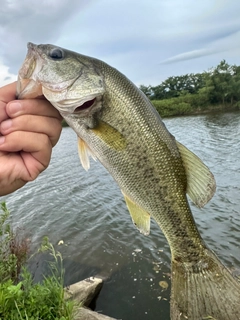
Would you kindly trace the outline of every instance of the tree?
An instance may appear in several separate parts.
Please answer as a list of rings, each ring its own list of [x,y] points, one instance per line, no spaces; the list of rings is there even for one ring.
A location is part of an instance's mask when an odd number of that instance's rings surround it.
[[[146,96],[150,98],[153,94],[152,87],[149,85],[150,86],[140,85],[139,88]]]
[[[216,67],[213,67],[202,73],[193,74],[193,73],[180,76],[172,76],[167,78],[167,79],[156,86],[147,86],[141,85],[140,88],[151,100],[161,100],[179,98],[181,102],[188,103],[195,107],[196,106],[204,107],[210,104],[235,105],[238,101],[240,107],[240,66],[230,65],[223,59]]]
[[[217,67],[210,69],[208,73],[209,75],[205,84],[207,88],[208,87],[211,88],[210,93],[210,101],[213,103],[221,103],[224,105],[226,102],[231,100],[232,88],[232,77],[233,73],[232,68],[225,60],[222,60]]]
[[[231,90],[232,88],[231,95],[231,106],[234,102],[240,101],[240,66],[233,65],[232,68],[232,77]]]
[[[198,73],[199,74],[188,74],[180,76],[173,76],[168,78],[159,85],[154,87],[152,87],[152,90],[153,94],[151,98],[154,99],[168,99],[176,97],[190,93],[190,94],[194,94],[198,92],[199,89],[203,87],[204,83],[204,80],[202,74]]]

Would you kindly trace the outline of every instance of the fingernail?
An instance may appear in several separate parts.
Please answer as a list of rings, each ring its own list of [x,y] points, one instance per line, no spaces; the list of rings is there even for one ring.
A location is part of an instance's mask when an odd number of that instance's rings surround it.
[[[10,118],[9,120],[3,121],[1,124],[1,130],[5,130],[9,129],[12,125],[12,121]]]
[[[5,137],[4,136],[0,136],[0,145],[4,143],[5,141]]]
[[[13,113],[14,114],[15,114],[22,110],[22,106],[20,102],[16,101],[12,102],[8,104],[8,109],[12,116]]]

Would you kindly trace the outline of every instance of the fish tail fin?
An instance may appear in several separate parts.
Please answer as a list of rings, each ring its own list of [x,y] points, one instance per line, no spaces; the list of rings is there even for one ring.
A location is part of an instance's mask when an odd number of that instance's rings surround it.
[[[230,272],[227,268],[223,266],[216,256],[209,250],[205,249],[203,258],[195,264],[180,263],[175,260],[172,261],[172,279],[171,302],[171,320],[181,320],[185,319],[192,320],[240,320],[240,283]]]

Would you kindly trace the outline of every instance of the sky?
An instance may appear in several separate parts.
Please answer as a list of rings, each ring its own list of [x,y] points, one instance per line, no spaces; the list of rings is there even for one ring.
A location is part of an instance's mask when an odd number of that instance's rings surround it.
[[[202,72],[218,65],[220,61],[224,59],[230,64],[240,65],[240,0],[204,0],[198,1],[186,0],[47,0],[0,0],[0,87],[16,79],[18,71],[25,57],[27,50],[27,42],[32,42],[38,44],[49,43],[103,60],[123,73],[137,85],[157,85],[169,77],[191,73]]]

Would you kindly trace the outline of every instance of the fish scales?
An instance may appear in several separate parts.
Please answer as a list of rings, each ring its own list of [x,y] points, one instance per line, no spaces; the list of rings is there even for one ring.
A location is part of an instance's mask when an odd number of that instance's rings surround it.
[[[186,192],[198,207],[202,207],[212,198],[216,187],[213,175],[200,159],[179,142],[169,133],[160,117],[150,102],[136,86],[120,72],[103,62],[53,45],[35,45],[29,42],[27,56],[19,72],[18,85],[18,98],[34,98],[43,94],[60,113],[77,134],[79,139],[78,147],[81,163],[86,170],[90,168],[89,156],[99,160],[107,169],[119,185],[134,223],[143,234],[150,234],[150,216],[154,218],[167,238],[172,254],[171,298],[170,311],[172,320],[198,320],[203,319],[234,320],[240,319],[240,284],[205,244],[196,226],[186,195]]]
[[[125,150],[121,151],[120,155],[118,151],[108,148],[107,154],[101,144],[105,144],[96,136],[92,142],[95,147],[99,144],[99,159],[130,198],[133,199],[156,219],[169,242],[172,251],[177,257],[188,254],[190,261],[193,250],[195,257],[197,248],[202,248],[194,245],[197,239],[198,244],[203,244],[198,232],[192,219],[192,215],[186,200],[186,177],[181,158],[173,136],[167,131],[159,116],[152,107],[147,98],[119,73],[103,64],[101,68],[105,80],[105,84],[108,89],[108,93],[104,96],[103,105],[109,105],[112,107],[111,116],[106,107],[106,117],[103,111],[102,120],[107,122],[110,121],[113,126],[127,138],[127,146]],[[88,133],[82,138],[90,144]],[[138,187],[144,179],[144,188]],[[186,240],[183,238],[188,238],[188,246],[186,246]],[[112,121],[115,114],[119,115]],[[189,226],[186,231],[186,221]],[[112,159],[110,163],[108,159]],[[190,245],[192,242],[192,249]]]

